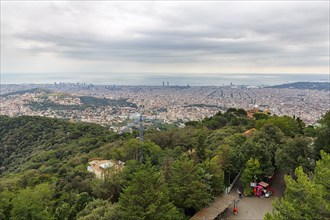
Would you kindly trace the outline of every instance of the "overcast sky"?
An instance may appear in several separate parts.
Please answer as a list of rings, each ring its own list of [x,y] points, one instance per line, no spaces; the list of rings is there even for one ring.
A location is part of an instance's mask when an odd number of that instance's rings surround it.
[[[1,1],[1,73],[55,73],[60,74],[85,72],[142,73],[261,73],[329,73],[329,1],[263,1],[236,1],[232,2],[218,1],[203,2],[199,1],[162,2],[142,1],[127,2],[93,1],[30,1]]]

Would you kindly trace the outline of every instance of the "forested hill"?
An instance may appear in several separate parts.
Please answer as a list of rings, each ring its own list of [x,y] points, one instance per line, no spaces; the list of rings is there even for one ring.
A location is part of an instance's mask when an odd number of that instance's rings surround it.
[[[304,179],[304,172],[311,176],[315,176],[315,181],[305,178],[305,182],[296,182],[290,179],[291,185],[307,183],[312,189],[303,187],[310,199],[316,198],[318,205],[309,210],[309,216],[324,216],[328,209],[324,204],[329,204],[330,190],[327,179],[330,148],[330,111],[320,120],[321,126],[317,128],[307,126],[298,118],[272,116],[260,113],[255,114],[251,119],[244,110],[232,108],[203,120],[186,123],[186,127],[158,131],[152,130],[146,131],[143,143],[137,138],[139,133],[134,130],[132,134],[118,135],[101,126],[87,123],[73,123],[63,120],[39,117],[23,116],[12,118],[0,115],[0,219],[54,219],[58,220],[69,219],[126,219],[187,219],[211,202],[216,196],[221,196],[224,189],[240,171],[243,171],[240,180],[245,188],[245,195],[250,195],[253,191],[249,186],[251,179],[264,180],[276,170],[282,170],[293,175],[295,170],[300,171],[295,175]],[[103,159],[122,160],[125,164],[123,170],[108,169],[103,180],[95,178],[93,174],[87,171],[88,162],[96,158]],[[294,205],[294,215],[299,217],[301,203],[286,201],[286,203],[277,203],[278,214]],[[275,216],[274,219],[295,219],[291,216]],[[291,194],[287,198],[295,198]],[[272,220],[272,215],[267,216]]]
[[[30,169],[39,169],[37,170],[51,169],[55,172],[67,161],[74,156],[86,154],[92,150],[97,148],[106,143],[113,141],[116,134],[99,125],[87,123],[70,123],[67,121],[42,117],[37,117],[23,116],[15,118],[11,118],[6,116],[0,116],[0,166],[2,172],[21,172]]]

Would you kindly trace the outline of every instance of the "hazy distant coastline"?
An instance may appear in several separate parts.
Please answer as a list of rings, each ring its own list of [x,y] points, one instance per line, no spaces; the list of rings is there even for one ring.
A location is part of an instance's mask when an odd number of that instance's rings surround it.
[[[172,86],[177,85],[184,86],[188,85],[193,86],[220,86],[233,84],[234,85],[250,85],[254,86],[269,85],[269,86],[297,82],[313,82],[317,81],[324,82],[329,82],[329,74],[198,74],[152,74],[116,73],[85,73],[79,74],[79,77],[74,77],[75,74],[66,73],[62,74],[55,73],[49,74],[5,73],[1,73],[1,84],[27,84],[31,83],[42,84],[65,82],[76,83],[90,83],[98,85],[135,85],[158,86],[163,84],[167,85],[167,83]]]

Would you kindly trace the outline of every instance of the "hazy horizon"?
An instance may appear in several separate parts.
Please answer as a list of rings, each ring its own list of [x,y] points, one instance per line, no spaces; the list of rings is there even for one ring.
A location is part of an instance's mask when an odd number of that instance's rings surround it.
[[[30,74],[28,75],[20,73],[15,74],[11,73],[12,74],[2,74],[1,84],[50,84],[63,82],[68,83],[89,83],[97,85],[130,85],[161,86],[163,82],[167,85],[167,81],[171,86],[175,85],[184,86],[188,84],[191,86],[217,86],[228,85],[232,83],[236,85],[252,85],[256,86],[265,85],[275,85],[296,82],[312,82],[310,81],[330,82],[330,74],[248,74],[212,74],[208,73],[198,74],[160,74],[140,73],[136,74],[130,73],[97,73],[95,78],[95,73],[80,73],[81,77],[71,77],[75,74],[67,74],[67,76],[63,76],[62,74],[53,74],[42,77],[38,74]]]

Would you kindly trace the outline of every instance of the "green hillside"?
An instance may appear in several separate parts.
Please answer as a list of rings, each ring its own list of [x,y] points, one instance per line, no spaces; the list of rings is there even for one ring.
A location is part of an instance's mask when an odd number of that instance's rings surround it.
[[[5,173],[11,172],[21,172],[30,169],[36,169],[40,170],[51,167],[55,173],[62,164],[68,161],[72,156],[76,156],[88,153],[92,150],[97,148],[104,144],[114,140],[115,134],[100,126],[94,124],[82,123],[71,123],[62,120],[39,117],[35,117],[23,116],[15,118],[10,118],[6,116],[0,116],[0,166]]]
[[[305,172],[312,177],[315,172],[315,181],[303,179],[317,188],[320,193],[311,195],[317,197],[322,211],[315,210],[318,214],[326,215],[329,189],[326,179],[330,169],[327,160],[329,152],[330,111],[326,114],[320,122],[322,126],[318,128],[308,127],[298,118],[271,116],[257,117],[258,120],[249,118],[243,109],[229,109],[223,113],[219,112],[214,116],[200,121],[188,122],[184,128],[169,128],[163,131],[150,130],[146,132],[143,142],[139,141],[137,130],[130,134],[118,135],[101,126],[87,123],[72,123],[68,121],[39,117],[24,116],[13,118],[0,115],[0,219],[140,219],[187,219],[217,196],[221,196],[224,189],[240,171],[243,171],[241,179],[247,195],[251,192],[249,184],[255,175],[258,180],[263,180],[277,169],[304,178]],[[87,170],[88,161],[96,158],[120,160],[125,163],[123,170],[109,169],[104,179],[98,179]],[[278,203],[275,207],[284,209],[286,204]],[[266,217],[270,219],[277,217],[270,214]],[[322,149],[322,160],[318,160]]]

